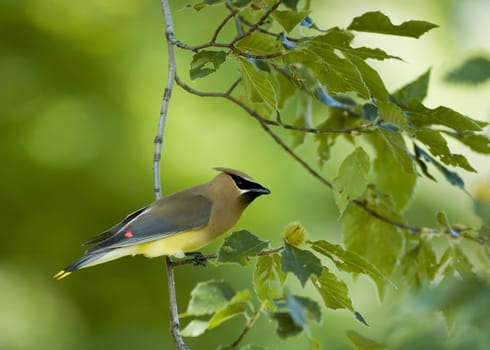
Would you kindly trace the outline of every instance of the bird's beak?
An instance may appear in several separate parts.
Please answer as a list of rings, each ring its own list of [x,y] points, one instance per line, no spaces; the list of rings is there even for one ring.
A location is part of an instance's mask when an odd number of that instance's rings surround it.
[[[252,191],[257,193],[261,195],[266,195],[271,193],[272,192],[268,189],[264,187],[259,187],[261,188],[256,188],[252,190]]]

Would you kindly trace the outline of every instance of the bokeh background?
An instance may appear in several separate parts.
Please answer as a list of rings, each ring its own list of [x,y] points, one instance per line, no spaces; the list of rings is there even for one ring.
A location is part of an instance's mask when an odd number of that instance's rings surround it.
[[[50,276],[83,253],[80,243],[117,222],[129,212],[153,201],[151,165],[154,138],[166,76],[166,52],[160,2],[156,0],[0,0],[0,216],[2,221],[0,252],[0,350],[42,349],[173,349],[169,333],[166,278],[162,259],[128,258],[78,272],[59,283]],[[312,178],[275,144],[254,121],[228,102],[191,96],[176,87],[170,106],[162,163],[163,190],[166,194],[213,178],[213,166],[235,167],[247,172],[272,190],[272,195],[256,200],[235,228],[246,228],[277,246],[286,223],[300,220],[312,238],[341,242],[340,227],[331,193]],[[390,90],[401,86],[432,67],[433,71],[427,104],[433,107],[443,104],[479,120],[490,121],[490,86],[449,85],[443,77],[472,54],[489,53],[488,26],[490,22],[490,2],[485,0],[389,1],[313,1],[313,17],[321,27],[347,26],[352,18],[367,11],[381,10],[396,23],[411,19],[429,20],[441,26],[418,40],[359,34],[356,41],[364,46],[378,46],[406,61],[374,62]],[[397,339],[401,345],[409,337],[399,330],[405,327],[434,341],[444,338],[445,330],[441,319],[420,331],[401,308],[403,291],[391,291],[381,304],[372,283],[361,278],[350,284],[355,307],[370,321],[370,329],[358,324],[347,311],[327,311],[322,324],[311,331],[327,348],[350,349],[344,331],[349,328],[382,342]],[[435,225],[434,213],[446,210],[453,221],[477,226],[470,196],[443,182],[421,181],[407,217],[414,225]],[[207,41],[224,12],[214,7],[197,13],[187,6],[191,1],[171,1],[177,38],[190,43]],[[251,270],[230,266],[199,268],[188,266],[176,270],[180,310],[184,312],[191,288],[198,282],[212,278],[225,279],[237,290],[251,286]],[[277,340],[273,324],[262,319],[244,341],[286,350],[310,347],[307,337]],[[235,340],[243,321],[235,320],[200,338],[187,340],[193,349],[212,349]],[[480,174],[461,173],[471,192],[490,178],[490,162],[486,158],[466,153]],[[223,73],[196,83],[199,88],[223,89],[237,68],[226,64]],[[343,153],[340,147],[322,173],[332,179]],[[179,72],[186,80],[190,54],[178,51]],[[314,142],[310,139],[297,151],[314,163]],[[303,293],[296,282],[291,280],[288,288]],[[203,250],[209,253],[217,249],[219,241]]]

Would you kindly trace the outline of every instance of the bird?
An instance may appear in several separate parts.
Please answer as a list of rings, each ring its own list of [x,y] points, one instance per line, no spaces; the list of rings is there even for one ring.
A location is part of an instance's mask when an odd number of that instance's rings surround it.
[[[151,204],[131,213],[120,222],[84,243],[83,245],[92,245],[81,258],[69,265],[52,277],[58,280],[62,279],[77,270],[111,261],[126,256],[141,254],[150,258],[161,256],[174,256],[180,258],[193,255],[195,264],[205,264],[204,256],[197,251],[228,230],[236,223],[247,206],[259,196],[270,194],[270,190],[263,186],[243,172],[229,168],[217,167],[218,174],[212,180],[207,183],[193,187],[162,197]]]

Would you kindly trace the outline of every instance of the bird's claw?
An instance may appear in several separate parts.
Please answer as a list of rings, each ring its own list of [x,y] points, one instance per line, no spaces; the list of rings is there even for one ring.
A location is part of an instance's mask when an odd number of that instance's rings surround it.
[[[206,266],[207,264],[207,257],[201,253],[199,252],[188,252],[190,253],[185,253],[186,256],[191,256],[193,259],[193,265],[196,266]]]

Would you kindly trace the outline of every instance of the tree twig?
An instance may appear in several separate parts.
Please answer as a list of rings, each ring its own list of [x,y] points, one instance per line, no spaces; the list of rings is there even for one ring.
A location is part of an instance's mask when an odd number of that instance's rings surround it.
[[[245,336],[250,330],[255,322],[256,322],[264,308],[266,304],[266,302],[262,302],[258,310],[256,310],[250,319],[249,319],[244,328],[236,340],[231,344],[231,348],[235,348],[243,339]]]
[[[153,164],[154,192],[157,199],[161,198],[162,194],[161,188],[160,169],[160,163],[168,108],[175,78],[176,72],[176,61],[174,45],[175,40],[174,35],[174,31],[171,12],[168,0],[161,0],[161,6],[165,22],[165,31],[168,54],[168,71],[167,82],[162,102],[157,134],[154,141],[155,145]],[[174,275],[172,261],[170,257],[166,256],[165,259],[167,275],[167,280],[169,299],[169,308],[171,328],[171,333],[178,350],[189,350],[184,341],[180,333],[180,327],[177,304]]]

